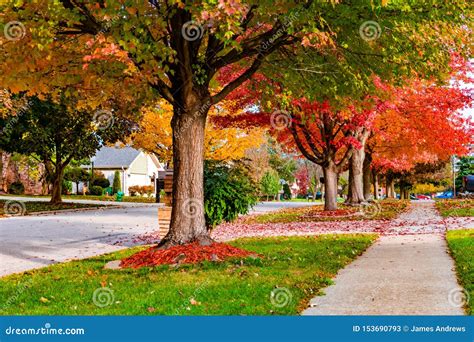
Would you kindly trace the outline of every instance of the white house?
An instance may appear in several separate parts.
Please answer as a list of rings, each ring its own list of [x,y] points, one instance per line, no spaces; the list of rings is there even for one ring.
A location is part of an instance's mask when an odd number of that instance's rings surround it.
[[[95,156],[91,158],[91,164],[80,166],[89,170],[93,167],[94,171],[100,171],[109,181],[112,186],[114,177],[116,171],[119,171],[122,184],[122,191],[125,195],[129,195],[129,186],[137,186],[155,185],[155,180],[158,175],[158,171],[164,171],[164,167],[155,155],[127,146],[123,147],[113,147],[105,146],[96,152]],[[79,191],[83,191],[81,186]]]

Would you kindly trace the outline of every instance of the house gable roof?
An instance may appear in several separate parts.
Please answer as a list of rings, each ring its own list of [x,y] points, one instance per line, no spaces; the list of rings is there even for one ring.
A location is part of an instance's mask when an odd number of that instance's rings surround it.
[[[141,151],[128,146],[124,147],[113,147],[105,146],[98,150],[94,158],[94,168],[128,168],[136,158],[140,155]]]

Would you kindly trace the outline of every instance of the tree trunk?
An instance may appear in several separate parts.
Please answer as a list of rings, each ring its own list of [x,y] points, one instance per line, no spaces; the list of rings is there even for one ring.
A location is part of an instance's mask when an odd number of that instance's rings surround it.
[[[372,173],[371,166],[372,158],[370,154],[371,153],[366,153],[365,156],[363,164],[363,189],[364,197],[366,201],[371,200],[375,198],[375,194],[372,194]]]
[[[349,173],[350,171],[349,180],[349,186],[348,197],[346,202],[352,204],[359,204],[365,201],[364,194],[363,171],[363,166],[365,155],[363,148],[358,150],[354,150],[349,162]]]
[[[324,193],[325,203],[324,210],[328,211],[337,209],[337,173],[336,166],[331,161],[328,166],[323,167],[325,188],[325,195]]]
[[[375,170],[372,170],[373,184],[374,195],[374,199],[378,200],[379,198],[379,185],[378,176]]]
[[[53,180],[52,185],[51,198],[50,203],[55,204],[61,203],[62,201],[62,183],[64,171],[64,168],[57,166],[55,171]]]
[[[205,223],[204,206],[204,186],[203,182],[204,160],[204,135],[207,113],[210,106],[208,101],[200,101],[193,97],[187,101],[190,110],[186,111],[175,106],[172,120],[173,138],[173,164],[174,170],[173,175],[172,208],[169,232],[159,244],[160,248],[167,248],[172,246],[190,243],[195,241],[205,246],[213,243]]]
[[[394,186],[394,180],[392,175],[388,174],[386,176],[386,194],[387,198],[396,198],[396,196]]]

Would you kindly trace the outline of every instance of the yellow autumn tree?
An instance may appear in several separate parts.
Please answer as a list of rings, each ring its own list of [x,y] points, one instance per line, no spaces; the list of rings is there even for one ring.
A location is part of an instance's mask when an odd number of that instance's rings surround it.
[[[251,148],[260,146],[264,141],[264,130],[259,128],[246,129],[236,128],[230,128],[220,129],[213,127],[211,120],[213,116],[225,114],[226,115],[233,114],[226,109],[225,103],[216,108],[211,109],[209,115],[209,121],[206,127],[205,138],[205,158],[217,160],[232,160],[244,158],[246,150]],[[171,128],[172,108],[166,101],[160,101],[156,106],[144,108],[139,131],[132,135],[131,139],[134,146],[156,154],[165,162],[171,161],[172,153],[172,132]]]

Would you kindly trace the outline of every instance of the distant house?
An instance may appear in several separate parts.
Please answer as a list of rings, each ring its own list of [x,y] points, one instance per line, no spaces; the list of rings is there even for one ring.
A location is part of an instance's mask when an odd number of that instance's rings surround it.
[[[114,175],[116,171],[119,171],[121,177],[122,189],[125,195],[129,195],[129,186],[136,186],[155,185],[155,178],[158,177],[158,171],[163,171],[164,167],[155,155],[130,147],[113,147],[103,146],[91,160],[90,165],[86,165],[80,166],[89,170],[93,167],[94,171],[100,171],[109,180],[111,185],[113,184]],[[82,191],[81,187],[79,191]]]

